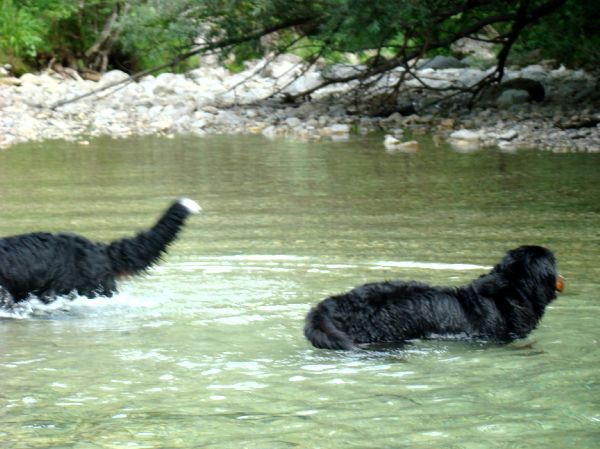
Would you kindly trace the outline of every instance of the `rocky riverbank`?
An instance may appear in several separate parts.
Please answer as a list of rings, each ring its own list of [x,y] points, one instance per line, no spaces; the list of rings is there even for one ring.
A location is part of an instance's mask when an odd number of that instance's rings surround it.
[[[451,100],[441,101],[442,93],[422,89],[422,81],[437,88],[473,85],[489,72],[472,68],[446,68],[429,65],[417,71],[418,79],[409,76],[405,84],[409,88],[391,108],[376,104],[376,98],[356,103],[353,96],[346,94],[353,85],[330,86],[312,95],[310,100],[288,104],[282,94],[263,100],[281,89],[292,94],[314,86],[321,80],[322,72],[316,69],[304,72],[300,62],[293,57],[285,56],[264,67],[258,62],[243,73],[233,74],[220,67],[199,68],[184,75],[166,73],[115,87],[75,102],[51,109],[60,101],[76,97],[127,78],[123,72],[113,71],[104,74],[98,82],[81,79],[73,72],[70,79],[51,71],[37,75],[26,74],[18,78],[0,77],[0,149],[31,140],[64,139],[86,143],[89,138],[106,135],[120,138],[135,135],[149,135],[255,133],[271,138],[318,139],[345,139],[356,133],[383,132],[381,145],[391,151],[414,151],[419,145],[403,136],[416,133],[430,133],[448,141],[457,149],[467,151],[496,145],[505,150],[532,148],[554,151],[600,152],[600,111],[597,79],[589,73],[536,65],[506,72],[506,80],[525,80],[534,86],[517,84],[489,93],[483,103],[470,110]],[[379,81],[379,86],[392,85],[403,74],[400,70]],[[353,66],[340,66],[326,68],[342,74]]]

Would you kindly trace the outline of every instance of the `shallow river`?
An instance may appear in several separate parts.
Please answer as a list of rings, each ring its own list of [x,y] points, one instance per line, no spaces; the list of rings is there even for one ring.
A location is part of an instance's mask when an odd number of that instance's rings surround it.
[[[145,276],[122,283],[120,295],[108,299],[60,301],[47,308],[33,302],[0,317],[0,448],[326,448],[600,448],[600,155],[531,153],[506,154],[491,150],[467,154],[425,142],[417,154],[387,154],[379,138],[327,143],[297,143],[252,137],[166,138],[96,139],[88,146],[59,142],[26,145],[0,152],[0,236],[37,230],[78,232],[94,240],[110,240],[150,226],[173,198],[186,195],[199,201],[205,212],[192,218],[162,264]],[[460,285],[479,275],[500,259],[506,250],[524,243],[546,245],[556,253],[560,270],[567,278],[567,289],[547,311],[539,327],[526,340],[510,345],[427,341],[385,351],[339,352],[313,349],[302,336],[303,317],[313,303],[364,282],[387,279],[417,279],[436,284]]]

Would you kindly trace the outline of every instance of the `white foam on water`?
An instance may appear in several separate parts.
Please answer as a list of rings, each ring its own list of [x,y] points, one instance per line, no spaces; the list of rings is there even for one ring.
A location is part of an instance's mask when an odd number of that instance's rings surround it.
[[[66,315],[77,315],[81,314],[88,315],[91,310],[93,315],[112,315],[118,313],[122,313],[123,309],[138,308],[149,309],[159,307],[161,303],[170,300],[164,295],[150,295],[138,296],[123,292],[116,294],[111,297],[102,297],[90,298],[74,295],[60,296],[48,303],[44,303],[34,296],[15,304],[0,306],[0,318],[15,319],[34,319],[55,318]]]
[[[0,318],[23,319],[46,317],[57,312],[64,312],[69,310],[72,304],[72,298],[62,296],[47,304],[34,297],[31,297],[23,301],[5,306],[0,307]]]
[[[493,267],[470,264],[460,264],[442,263],[428,262],[406,261],[380,261],[373,264],[373,269],[384,268],[411,268],[435,270],[451,270],[455,271],[474,270],[489,270]]]
[[[259,389],[268,387],[268,385],[262,383],[251,381],[241,382],[234,384],[213,384],[206,387],[209,390],[224,390],[229,389],[239,391],[250,391],[255,389]]]
[[[246,325],[252,322],[257,321],[263,321],[265,318],[259,315],[243,315],[238,316],[231,316],[216,318],[211,321],[217,322],[221,324],[238,326],[239,325]]]
[[[311,257],[286,254],[248,254],[244,255],[218,256],[206,256],[195,258],[195,260],[177,263],[172,263],[158,267],[156,270],[160,272],[186,272],[201,271],[212,274],[227,273],[238,271],[260,271],[283,272],[295,269],[306,269],[307,272],[327,274],[336,271],[358,269],[365,267],[370,270],[393,269],[415,269],[432,270],[465,271],[473,270],[482,271],[488,271],[493,267],[474,264],[460,263],[431,262],[386,260],[373,262],[369,261],[352,263],[334,262],[324,262],[321,258],[317,259]]]
[[[227,284],[226,277],[244,272],[252,276],[255,281],[245,289],[248,300],[252,299],[253,288],[259,288],[263,291],[270,291],[271,285],[262,285],[260,272],[278,274],[280,280],[284,280],[296,270],[330,276],[346,270],[399,270],[394,273],[394,277],[402,277],[401,269],[443,270],[461,272],[472,270],[487,271],[490,267],[474,264],[386,260],[358,262],[354,260],[348,262],[288,254],[239,254],[223,256],[203,256],[184,261],[165,263],[152,270],[152,280],[142,286],[137,280],[124,282],[119,293],[111,297],[86,298],[74,295],[66,295],[46,304],[33,297],[16,304],[8,303],[0,306],[0,318],[17,319],[63,318],[71,316],[84,316],[96,318],[111,317],[117,315],[134,316],[151,314],[160,324],[160,316],[165,307],[171,310],[187,303],[188,299],[197,297],[196,289],[182,290],[182,287],[193,285],[189,279],[191,273],[199,272],[214,279],[214,287]],[[236,325],[248,324],[259,319],[254,313],[241,315],[236,313],[231,316],[219,317],[215,320],[223,324]],[[177,282],[175,290],[167,285],[171,282]],[[185,282],[180,282],[180,278],[185,278]]]
[[[273,255],[265,254],[255,254],[253,255],[243,255],[223,256],[212,258],[219,260],[230,260],[237,261],[241,260],[246,261],[294,261],[305,260],[309,257],[292,255],[278,254]]]

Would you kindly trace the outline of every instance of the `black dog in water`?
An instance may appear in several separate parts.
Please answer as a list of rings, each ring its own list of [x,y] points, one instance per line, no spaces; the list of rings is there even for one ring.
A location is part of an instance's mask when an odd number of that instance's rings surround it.
[[[411,339],[455,337],[468,339],[479,338],[495,341],[510,341],[525,336],[536,327],[546,307],[564,287],[564,279],[556,273],[555,258],[552,252],[545,248],[537,246],[522,246],[511,251],[487,274],[462,287],[433,287],[422,283],[396,281],[365,284],[346,293],[327,298],[314,307],[307,315],[304,332],[307,339],[317,348],[342,349],[352,349],[370,343],[400,342]]]
[[[81,236],[70,234],[34,233],[0,238],[0,306],[7,306],[25,300],[32,294],[47,304],[60,295],[76,294],[88,297],[109,296],[116,292],[116,280],[125,276],[135,275],[145,271],[158,261],[168,246],[175,238],[189,215],[200,212],[201,207],[191,199],[180,199],[172,204],[152,228],[133,237],[116,240],[109,244],[94,243]]]

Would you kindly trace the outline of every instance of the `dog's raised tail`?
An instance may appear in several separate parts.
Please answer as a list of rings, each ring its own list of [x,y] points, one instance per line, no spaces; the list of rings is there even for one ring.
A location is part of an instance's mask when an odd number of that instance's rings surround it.
[[[349,350],[357,347],[352,340],[349,335],[337,328],[325,303],[320,303],[309,311],[306,317],[304,331],[305,337],[317,348],[326,349]]]
[[[156,263],[166,251],[169,244],[174,241],[189,215],[198,213],[202,210],[194,200],[183,198],[174,202],[163,214],[154,226],[148,230],[139,233],[133,237],[115,240],[108,245],[107,251],[115,276],[135,275],[148,269]]]

